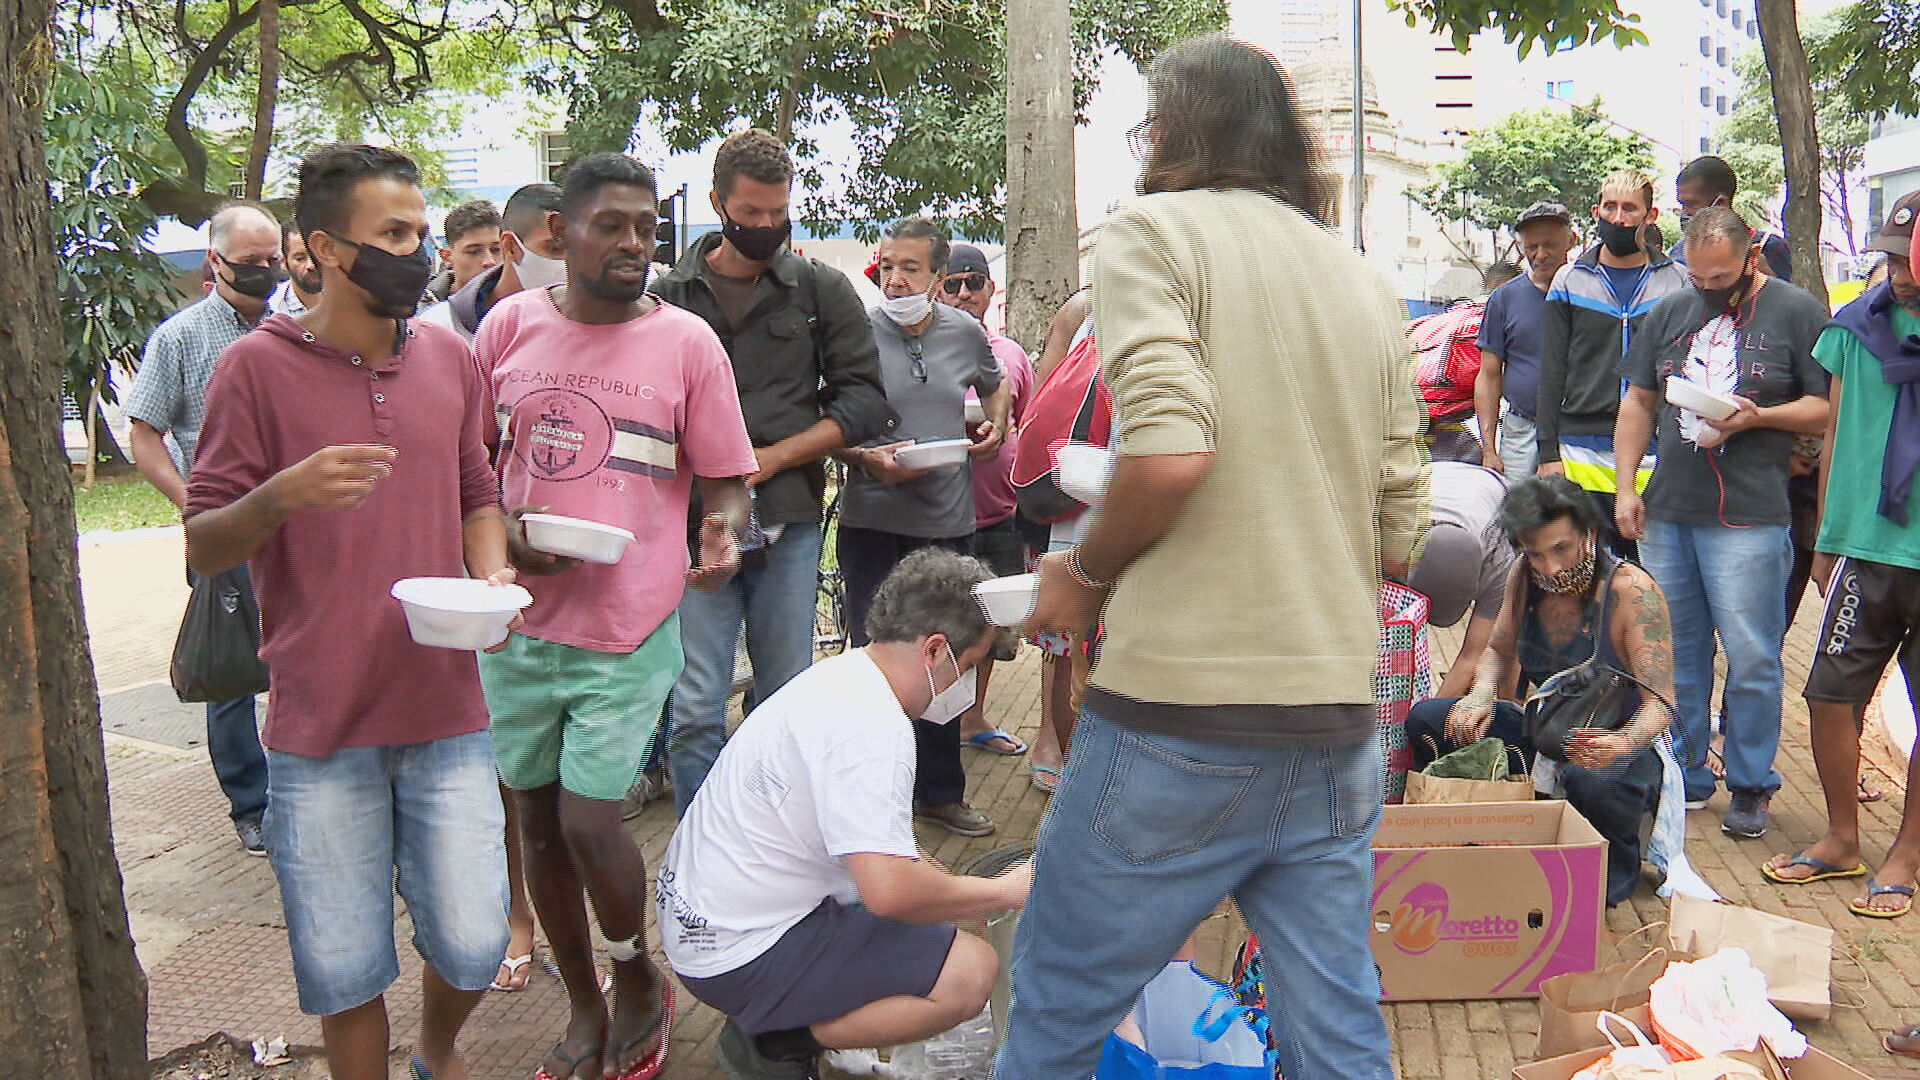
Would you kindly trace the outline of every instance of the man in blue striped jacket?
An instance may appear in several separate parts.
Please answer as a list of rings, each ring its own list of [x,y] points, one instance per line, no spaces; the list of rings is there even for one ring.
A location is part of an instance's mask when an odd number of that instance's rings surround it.
[[[1538,474],[1563,475],[1597,497],[1610,521],[1618,485],[1612,436],[1624,390],[1622,366],[1637,327],[1659,299],[1690,287],[1684,268],[1642,237],[1658,216],[1651,177],[1639,169],[1620,169],[1604,179],[1593,212],[1597,244],[1557,272],[1546,299],[1540,385],[1537,417]],[[1654,461],[1644,460],[1634,480],[1639,491],[1651,477]],[[1620,555],[1634,555],[1632,543],[1613,533],[1611,540]]]

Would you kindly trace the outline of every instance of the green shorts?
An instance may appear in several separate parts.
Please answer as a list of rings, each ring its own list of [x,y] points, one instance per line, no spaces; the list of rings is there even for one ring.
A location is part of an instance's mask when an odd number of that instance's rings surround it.
[[[558,782],[568,791],[585,798],[621,800],[639,773],[658,733],[663,706],[681,671],[683,656],[677,614],[670,616],[631,654],[606,653],[514,635],[503,652],[480,655],[480,672],[491,717],[492,740],[502,783],[517,791],[533,790]]]

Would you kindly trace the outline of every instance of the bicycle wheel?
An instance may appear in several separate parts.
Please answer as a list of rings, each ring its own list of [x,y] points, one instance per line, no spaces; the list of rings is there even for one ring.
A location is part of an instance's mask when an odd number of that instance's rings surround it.
[[[844,582],[838,569],[822,570],[816,597],[814,648],[816,657],[836,655],[846,650],[847,640]]]

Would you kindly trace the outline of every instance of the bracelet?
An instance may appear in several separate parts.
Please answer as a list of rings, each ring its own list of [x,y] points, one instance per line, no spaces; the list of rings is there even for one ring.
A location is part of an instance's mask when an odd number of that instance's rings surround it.
[[[1083,587],[1098,590],[1111,589],[1112,583],[1096,579],[1086,571],[1080,560],[1078,545],[1067,547],[1065,563],[1070,576]]]

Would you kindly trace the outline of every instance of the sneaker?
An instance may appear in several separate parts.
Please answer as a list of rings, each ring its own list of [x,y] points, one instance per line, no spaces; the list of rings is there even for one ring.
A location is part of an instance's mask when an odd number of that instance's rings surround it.
[[[741,1031],[732,1020],[728,1018],[717,1040],[716,1053],[723,1071],[730,1080],[817,1080],[818,1072],[813,1055],[791,1060],[771,1060],[760,1053],[753,1038]]]
[[[1710,800],[1705,798],[1694,800],[1688,800],[1683,804],[1686,811],[1695,811],[1704,809],[1707,807]]]
[[[935,823],[958,835],[972,837],[989,836],[997,830],[997,826],[989,816],[962,801],[938,806],[915,806],[915,818]]]
[[[235,831],[247,854],[258,857],[264,857],[268,853],[260,821],[256,818],[248,818],[234,823]]]
[[[1737,838],[1755,839],[1764,836],[1768,830],[1770,822],[1769,812],[1770,794],[1750,791],[1735,791],[1732,795],[1730,808],[1722,819],[1722,831]]]

